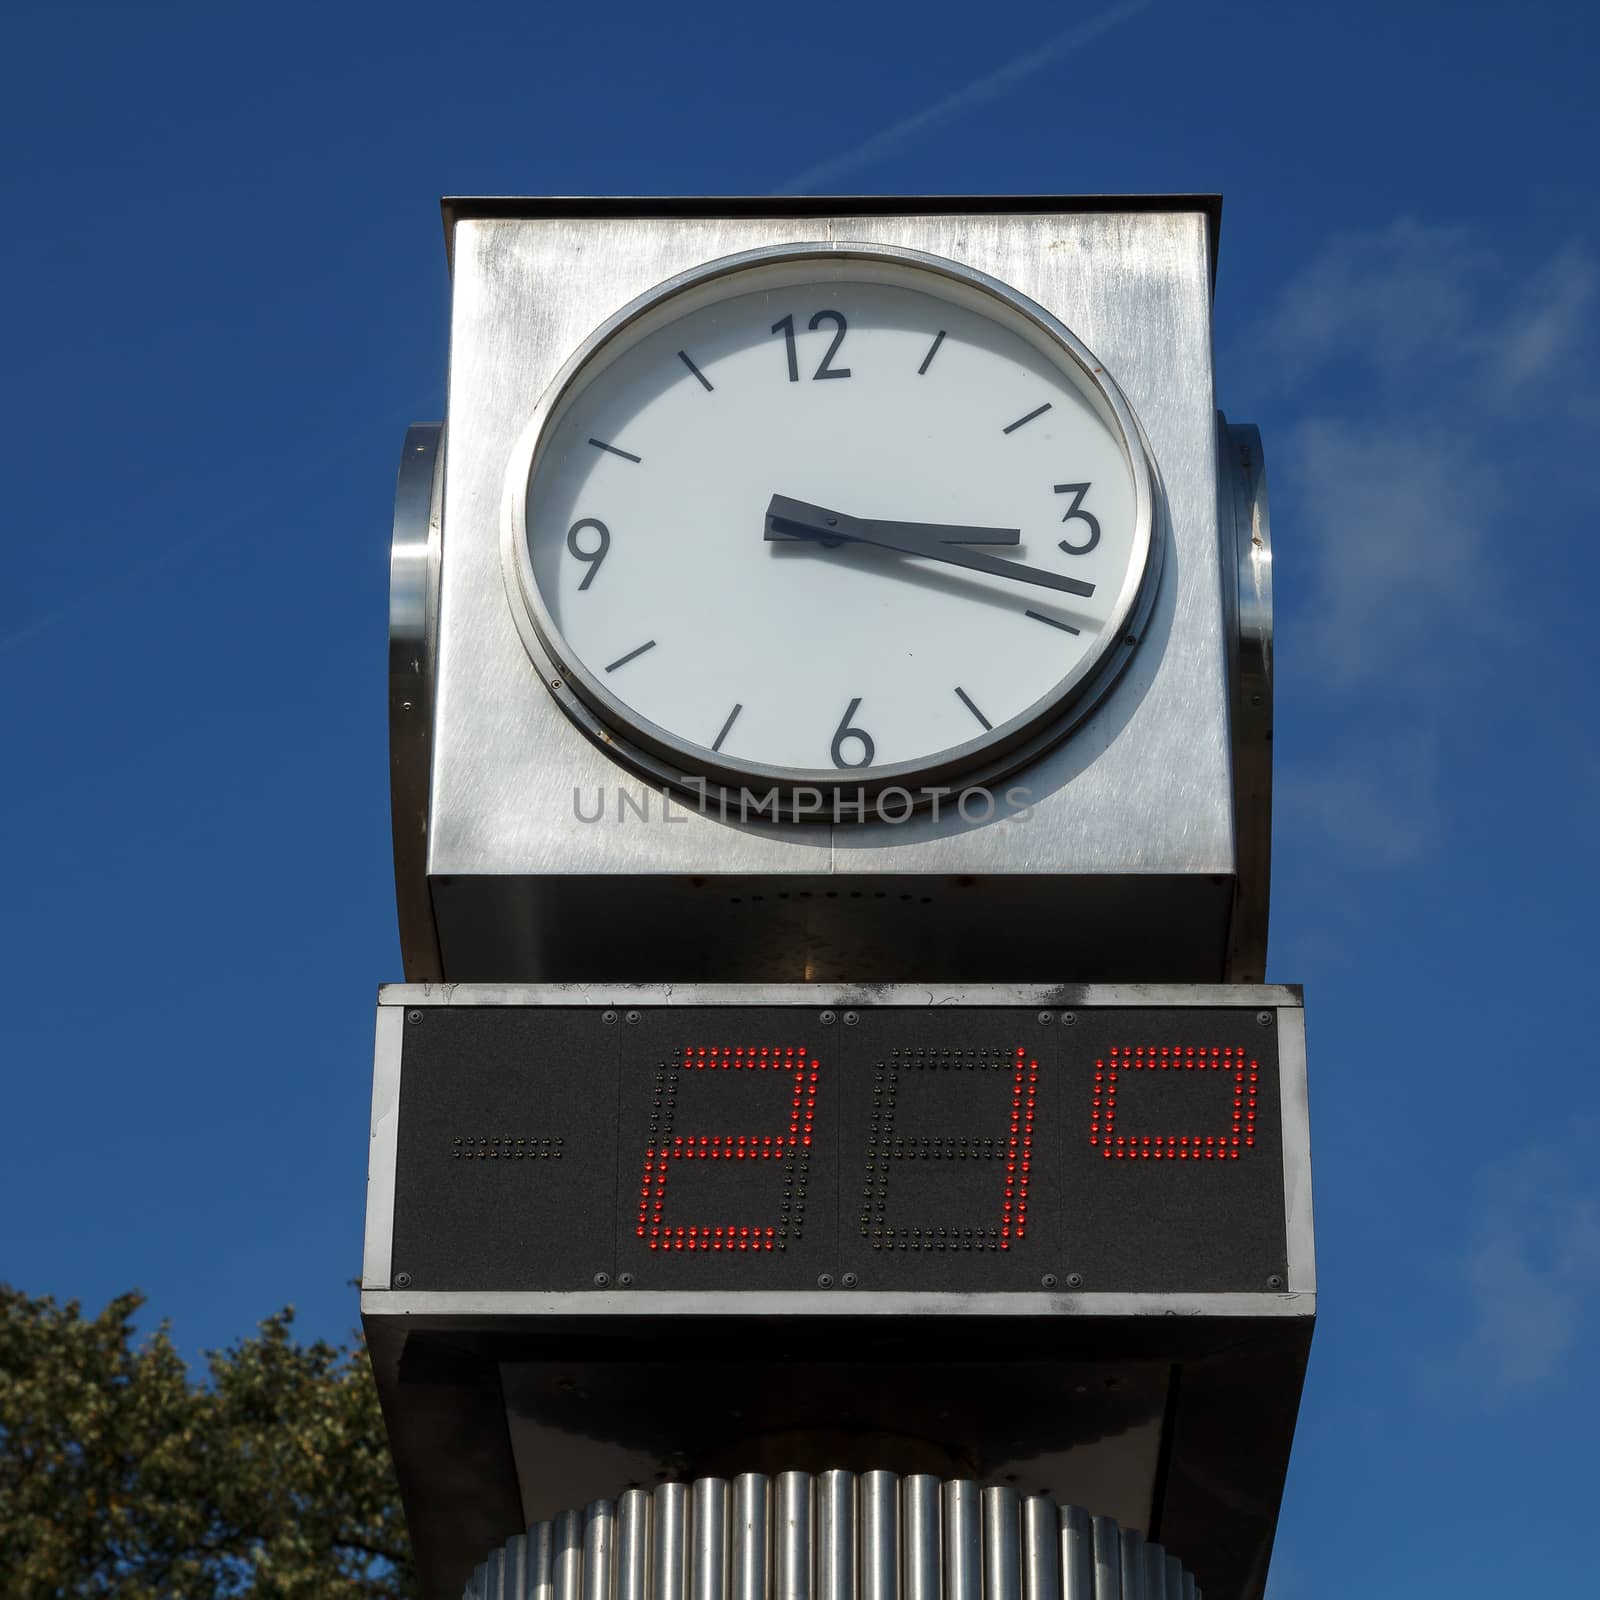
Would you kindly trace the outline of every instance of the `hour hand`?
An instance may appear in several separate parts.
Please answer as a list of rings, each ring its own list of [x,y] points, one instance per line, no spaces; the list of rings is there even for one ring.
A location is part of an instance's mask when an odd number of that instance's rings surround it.
[[[780,495],[772,495],[767,511],[765,538],[769,541],[794,538],[886,544],[890,538],[898,541],[887,546],[911,552],[912,543],[926,544],[930,549],[949,544],[1018,545],[1021,530],[999,528],[855,518],[819,506]]]
[[[1085,597],[1094,595],[1094,584],[1013,561],[961,548],[964,544],[1017,544],[1020,539],[1020,530],[856,518],[776,494],[770,500],[765,521],[766,541],[810,540],[827,544],[846,542],[870,544],[904,554]]]

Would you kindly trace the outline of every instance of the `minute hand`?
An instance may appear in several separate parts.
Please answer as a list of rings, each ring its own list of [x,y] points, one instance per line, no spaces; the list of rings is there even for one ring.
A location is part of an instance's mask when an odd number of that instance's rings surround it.
[[[964,543],[1015,544],[1020,530],[855,518],[788,497],[773,495],[766,512],[765,537],[769,543],[797,539],[857,542],[1084,597],[1093,596],[1095,585],[1021,563],[959,548]]]

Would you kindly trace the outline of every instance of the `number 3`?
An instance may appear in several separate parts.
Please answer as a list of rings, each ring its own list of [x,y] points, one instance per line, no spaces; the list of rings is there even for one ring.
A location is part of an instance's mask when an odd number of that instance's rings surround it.
[[[1065,539],[1059,541],[1059,548],[1066,553],[1076,555],[1087,554],[1096,548],[1100,540],[1101,532],[1099,522],[1093,514],[1081,508],[1082,502],[1092,485],[1088,483],[1055,485],[1054,492],[1058,494],[1072,494],[1073,498],[1063,518],[1063,523],[1074,519],[1084,522],[1090,531],[1084,542],[1075,545]]]

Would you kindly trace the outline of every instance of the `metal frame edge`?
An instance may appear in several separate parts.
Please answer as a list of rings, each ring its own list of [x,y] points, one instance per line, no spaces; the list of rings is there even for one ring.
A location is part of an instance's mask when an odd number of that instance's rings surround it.
[[[1299,985],[1259,984],[1061,984],[1057,985],[941,984],[648,984],[595,982],[540,984],[494,983],[393,983],[379,986],[378,1007],[437,1006],[600,1006],[618,1004],[644,1006],[706,1005],[935,1006],[1032,1006],[1043,1009],[1150,1006],[1195,1007],[1228,1005],[1294,1011],[1303,1009],[1303,993]]]
[[[1312,1170],[1309,1133],[1309,1098],[1303,1010],[1280,1010],[1278,1039],[1288,1281],[1287,1286],[1291,1295],[1309,1297],[1314,1306],[1316,1290]]]
[[[403,1318],[411,1326],[424,1327],[433,1319],[517,1319],[550,1316],[661,1316],[679,1314],[716,1317],[807,1316],[996,1316],[1073,1314],[1101,1318],[1182,1315],[1292,1319],[1310,1317],[1314,1309],[1304,1293],[961,1293],[930,1291],[722,1291],[710,1296],[704,1291],[403,1291],[364,1285],[361,1301],[362,1316]]]
[[[368,1290],[388,1289],[392,1270],[392,1249],[398,1137],[398,1118],[404,1012],[379,1005],[376,1016],[367,1193],[362,1276],[363,1306]]]
[[[454,270],[454,228],[462,221],[507,218],[540,219],[586,217],[775,217],[913,215],[994,214],[1198,212],[1206,219],[1210,286],[1214,295],[1223,201],[1220,192],[1186,194],[1092,195],[1037,195],[1033,194],[947,195],[587,196],[494,196],[448,195],[439,199],[448,269]]]

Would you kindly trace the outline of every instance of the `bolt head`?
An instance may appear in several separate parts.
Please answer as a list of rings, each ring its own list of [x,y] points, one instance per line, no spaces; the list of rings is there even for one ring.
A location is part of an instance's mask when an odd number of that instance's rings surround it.
[[[836,1020],[836,1014],[830,1010],[825,1010],[820,1013],[820,1022],[824,1025],[832,1025]]]
[[[827,1289],[833,1286],[833,1278],[831,1274],[827,1273],[822,1273],[817,1280],[817,1284],[819,1288]]]
[[[1043,1275],[1041,1282],[1044,1288],[1048,1290],[1056,1287],[1058,1281],[1056,1275],[1052,1273],[1047,1273]]]
[[[409,1287],[412,1282],[412,1276],[407,1272],[401,1271],[394,1275],[393,1282],[395,1287],[401,1289]]]
[[[1068,1274],[1066,1278],[1066,1283],[1069,1288],[1081,1288],[1083,1283],[1083,1278],[1080,1273],[1074,1272]]]
[[[419,1024],[424,1018],[425,1013],[419,1009],[411,1009],[407,1011],[406,1018],[407,1022],[411,1024]]]
[[[625,1022],[630,1025],[637,1024],[641,1019],[641,1013],[636,1010],[630,1010],[625,1013]]]
[[[603,1272],[595,1273],[592,1280],[595,1287],[600,1288],[605,1288],[609,1286],[611,1281],[609,1273]]]
[[[1062,1013],[1061,1021],[1064,1026],[1072,1026],[1076,1024],[1078,1020],[1077,1013],[1070,1011]]]
[[[859,1014],[853,1011],[846,1011],[843,1015],[843,1021],[846,1026],[855,1026],[859,1021]]]
[[[1267,1010],[1263,1010],[1258,1012],[1256,1020],[1259,1025],[1264,1027],[1270,1025],[1273,1020],[1273,1013]]]
[[[859,1281],[857,1275],[852,1272],[848,1272],[842,1275],[841,1282],[845,1288],[852,1288],[856,1287]]]
[[[1271,1290],[1282,1290],[1284,1287],[1284,1280],[1282,1276],[1278,1274],[1272,1274],[1267,1279],[1267,1287]]]
[[[1042,1025],[1050,1025],[1053,1020],[1052,1012],[1046,1011],[1041,1011],[1037,1013],[1037,1022]]]

